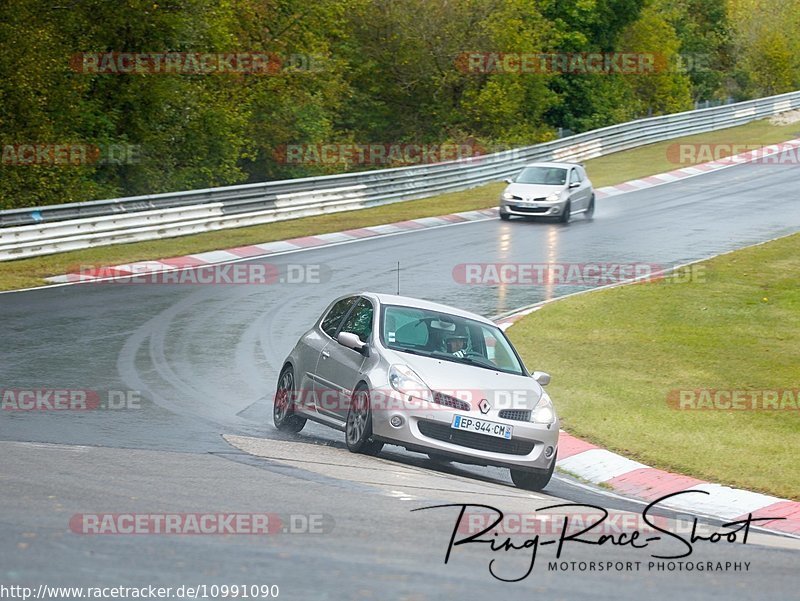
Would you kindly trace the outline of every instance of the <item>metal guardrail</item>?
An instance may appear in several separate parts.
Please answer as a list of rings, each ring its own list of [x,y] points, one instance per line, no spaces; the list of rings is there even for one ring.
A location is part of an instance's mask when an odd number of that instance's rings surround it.
[[[29,257],[97,246],[178,236],[423,198],[445,192],[466,189],[512,176],[526,163],[545,160],[580,161],[677,137],[735,126],[800,107],[800,91],[739,103],[628,122],[532,146],[451,162],[170,193],[0,211],[0,260]]]

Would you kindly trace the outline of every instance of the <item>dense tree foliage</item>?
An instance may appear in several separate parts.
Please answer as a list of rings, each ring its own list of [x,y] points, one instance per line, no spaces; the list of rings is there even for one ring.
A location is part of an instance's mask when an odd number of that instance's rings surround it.
[[[532,144],[554,138],[560,129],[582,131],[639,117],[690,109],[700,100],[743,99],[795,90],[800,84],[800,15],[796,0],[163,0],[6,0],[0,4],[0,209],[304,176],[377,166],[344,153],[335,160],[316,160],[323,145],[469,145],[476,150]],[[135,72],[122,70],[124,54],[149,56],[229,56],[233,53],[267,57],[267,69],[207,71],[191,65],[181,73],[150,66]],[[656,56],[656,70],[598,73],[582,69],[583,61],[600,53],[605,57],[626,54]],[[506,58],[550,57],[546,67],[513,70]],[[312,160],[288,160],[293,147]]]

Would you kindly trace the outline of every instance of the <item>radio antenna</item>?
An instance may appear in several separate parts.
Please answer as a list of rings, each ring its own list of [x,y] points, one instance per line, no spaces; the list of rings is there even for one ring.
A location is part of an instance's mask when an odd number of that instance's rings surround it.
[[[397,294],[399,297],[400,293],[400,263],[398,260],[397,265]]]

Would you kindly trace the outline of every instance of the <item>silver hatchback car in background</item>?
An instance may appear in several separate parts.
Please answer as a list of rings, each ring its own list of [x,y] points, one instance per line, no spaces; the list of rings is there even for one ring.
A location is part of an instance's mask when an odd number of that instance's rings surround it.
[[[506,180],[508,185],[501,195],[499,213],[501,219],[508,220],[511,216],[532,217],[556,217],[563,223],[569,222],[573,215],[583,213],[588,219],[594,215],[595,195],[591,183],[582,164],[562,162],[544,162],[526,165],[516,177]]]
[[[342,297],[332,302],[310,330],[303,334],[281,367],[273,408],[274,425],[280,430],[299,432],[310,419],[345,432],[346,445],[353,452],[377,454],[386,442],[429,455],[432,460],[510,467],[513,482],[522,489],[539,490],[548,484],[555,466],[560,425],[552,401],[542,387],[551,379],[545,372],[529,373],[503,331],[487,318],[443,305],[406,297],[363,292]]]

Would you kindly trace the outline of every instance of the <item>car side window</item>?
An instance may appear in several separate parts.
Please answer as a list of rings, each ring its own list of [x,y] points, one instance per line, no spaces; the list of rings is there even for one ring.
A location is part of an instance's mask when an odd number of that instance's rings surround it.
[[[570,183],[579,183],[582,181],[577,169],[572,169],[570,173]]]
[[[372,331],[374,310],[372,304],[369,300],[362,298],[355,307],[346,320],[340,331],[353,333],[357,335],[363,343],[368,341]]]
[[[353,296],[343,299],[334,304],[328,312],[321,324],[321,329],[327,334],[332,337],[335,335],[338,328],[343,319],[358,297]]]

